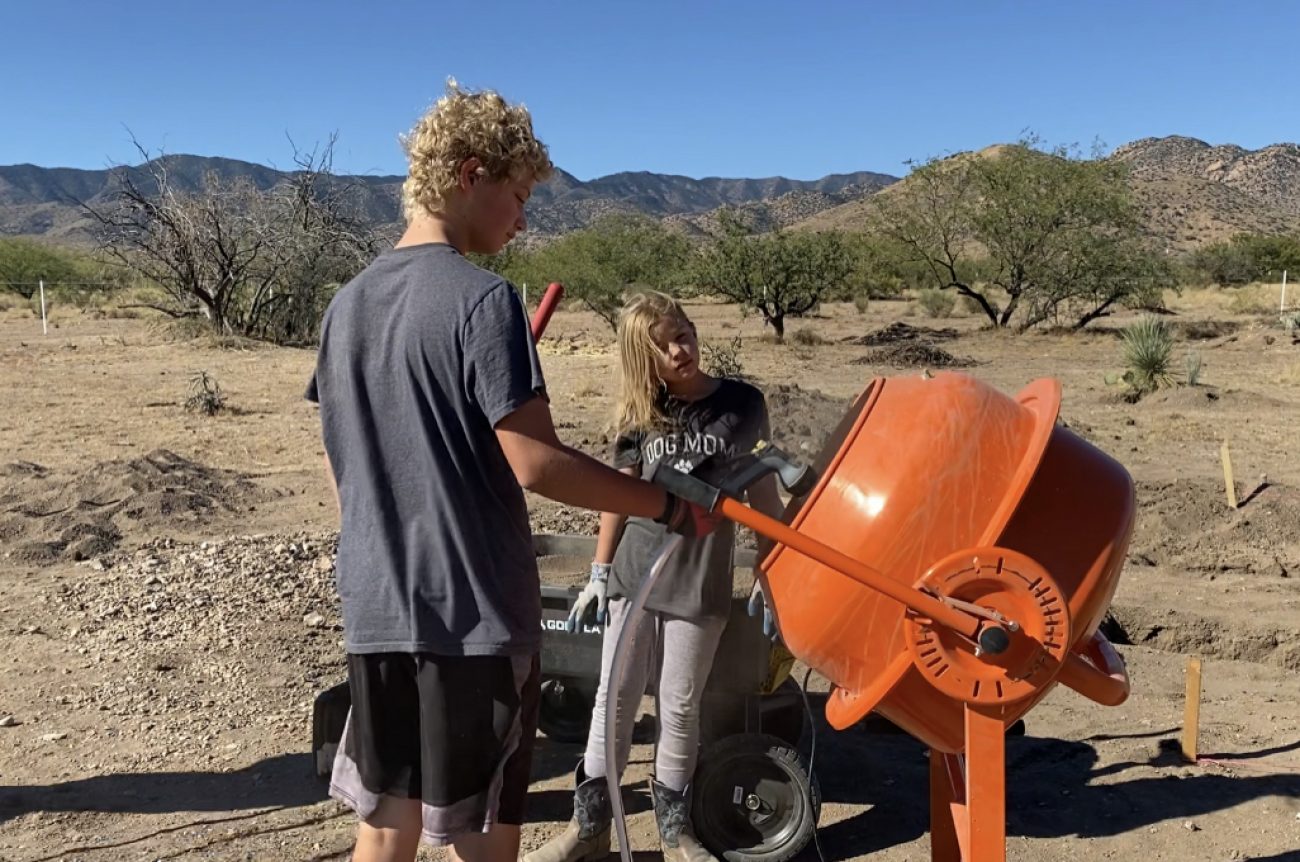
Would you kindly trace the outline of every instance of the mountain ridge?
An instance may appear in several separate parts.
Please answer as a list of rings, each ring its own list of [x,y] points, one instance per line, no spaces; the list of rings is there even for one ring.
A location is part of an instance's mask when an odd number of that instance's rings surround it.
[[[585,227],[609,213],[638,213],[655,218],[691,236],[710,233],[720,207],[738,208],[749,224],[762,231],[775,228],[862,230],[871,194],[907,179],[870,171],[831,174],[814,180],[795,180],[779,176],[758,178],[692,177],[643,171],[624,171],[584,180],[558,168],[550,181],[537,186],[528,208],[530,244]],[[1147,235],[1170,252],[1186,251],[1240,233],[1300,233],[1300,144],[1276,143],[1252,150],[1233,144],[1211,144],[1193,137],[1172,135],[1138,139],[1115,148],[1108,157],[1128,166],[1130,187]],[[27,164],[0,166],[0,235],[28,235],[75,243],[91,242],[90,226],[77,204],[107,202],[114,168],[92,170]],[[242,178],[265,190],[283,180],[292,171],[220,156],[170,155],[158,157],[178,190],[196,192],[209,172],[225,180]],[[337,180],[355,184],[364,217],[379,227],[400,225],[401,175],[340,174]],[[144,164],[122,168],[145,177]],[[992,144],[979,152],[992,152],[1005,144]]]

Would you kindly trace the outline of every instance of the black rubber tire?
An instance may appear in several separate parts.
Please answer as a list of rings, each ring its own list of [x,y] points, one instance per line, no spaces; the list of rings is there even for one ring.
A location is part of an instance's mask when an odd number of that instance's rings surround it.
[[[593,709],[593,696],[581,688],[554,678],[542,680],[538,716],[538,726],[546,736],[557,742],[581,744],[586,742]]]
[[[800,752],[780,739],[765,734],[739,734],[724,738],[705,751],[697,766],[692,787],[692,823],[698,840],[717,857],[728,862],[786,862],[801,851],[814,834],[820,813],[820,788]]]

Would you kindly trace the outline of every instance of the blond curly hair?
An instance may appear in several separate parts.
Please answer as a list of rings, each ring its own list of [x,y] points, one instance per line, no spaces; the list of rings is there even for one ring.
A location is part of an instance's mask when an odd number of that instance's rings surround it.
[[[470,157],[478,157],[489,180],[534,178],[539,183],[549,178],[554,169],[545,146],[535,137],[529,112],[522,104],[512,105],[493,90],[471,91],[462,88],[451,78],[444,95],[400,141],[408,157],[408,175],[402,190],[404,215],[408,221],[418,216],[441,212],[451,192],[456,186],[461,165]]]

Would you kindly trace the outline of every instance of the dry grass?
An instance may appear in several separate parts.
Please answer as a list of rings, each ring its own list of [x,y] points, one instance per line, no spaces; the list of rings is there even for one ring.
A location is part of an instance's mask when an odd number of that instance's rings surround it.
[[[1226,290],[1230,295],[1227,306],[1229,312],[1235,314],[1265,314],[1279,310],[1280,285],[1252,283],[1239,288]]]
[[[1229,297],[1224,289],[1214,286],[1198,286],[1194,287],[1184,287],[1180,292],[1172,290],[1164,290],[1163,299],[1166,307],[1185,312],[1194,312],[1210,314],[1226,312]]]

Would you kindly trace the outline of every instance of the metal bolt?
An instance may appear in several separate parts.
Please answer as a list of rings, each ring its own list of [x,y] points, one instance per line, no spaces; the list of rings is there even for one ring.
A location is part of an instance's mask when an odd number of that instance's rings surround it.
[[[744,804],[746,809],[752,812],[760,810],[761,804],[761,800],[756,794],[750,793],[745,797]]]

